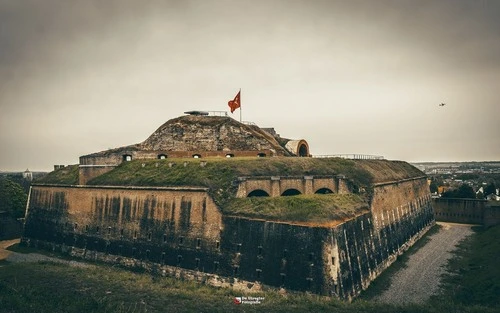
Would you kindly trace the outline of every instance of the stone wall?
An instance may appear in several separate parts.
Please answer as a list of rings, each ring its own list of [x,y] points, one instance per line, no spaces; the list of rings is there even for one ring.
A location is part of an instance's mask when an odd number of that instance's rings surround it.
[[[313,176],[287,177],[272,176],[270,177],[240,177],[236,197],[243,198],[247,196],[254,191],[259,190],[265,191],[270,197],[278,197],[288,190],[296,190],[301,194],[330,193],[350,193],[352,192],[350,184],[343,176],[324,176],[317,175]]]
[[[352,299],[369,286],[371,282],[403,253],[434,224],[434,218],[427,181],[423,178],[375,185],[370,212],[335,227],[327,240],[323,249],[326,281],[325,289],[337,294],[343,298]]]
[[[166,162],[170,158],[191,158],[195,157],[202,158],[212,158],[216,157],[220,158],[235,157],[268,157],[276,155],[275,151],[267,149],[262,150],[242,151],[233,151],[229,150],[219,151],[200,151],[196,150],[190,151],[166,151],[162,150],[154,151],[141,151],[143,150],[121,148],[115,151],[110,150],[104,154],[99,153],[80,157],[79,166],[79,184],[84,185],[90,180],[110,171],[123,162],[132,160],[141,159],[145,160],[158,159],[159,162]]]
[[[320,225],[313,227],[300,224],[247,219],[234,216],[223,216],[204,188],[148,188],[126,187],[52,186],[36,185],[32,187],[23,243],[37,247],[61,251],[88,259],[99,260],[133,267],[138,266],[154,271],[181,272],[194,279],[214,280],[231,285],[235,282],[248,282],[249,290],[263,285],[352,299],[376,277],[433,225],[434,219],[425,178],[375,185],[370,211],[348,221],[340,221],[336,226]]]
[[[101,250],[106,249],[131,253],[133,249],[146,253],[142,246],[160,247],[166,245],[176,248],[183,245],[203,247],[214,246],[220,238],[221,214],[210,197],[203,188],[118,188],[71,186],[35,186],[31,188],[30,201],[25,226],[25,237],[83,247]],[[149,251],[158,251],[157,247]],[[161,254],[154,256],[159,259]]]
[[[444,198],[440,198],[436,199],[433,199],[433,204],[435,211],[437,221],[471,224],[479,224],[489,226],[500,224],[500,206],[497,201],[493,201],[474,199]]]

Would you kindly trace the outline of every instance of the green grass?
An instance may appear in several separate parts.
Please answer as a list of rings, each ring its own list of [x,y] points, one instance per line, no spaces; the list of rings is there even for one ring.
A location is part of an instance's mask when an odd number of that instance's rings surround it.
[[[199,283],[130,272],[104,265],[95,265],[91,267],[82,268],[47,262],[38,263],[10,263],[0,267],[0,312],[69,312],[220,312],[370,312],[495,312],[483,307],[471,307],[453,303],[430,305],[409,305],[393,306],[360,301],[348,303],[315,295],[289,293],[284,295],[276,291],[270,290],[251,295],[265,298],[261,305],[236,305],[232,303],[235,296],[246,295],[231,289],[210,287]]]
[[[77,185],[78,183],[79,172],[78,171],[78,165],[68,165],[68,166],[51,172],[46,175],[35,181],[35,183],[56,184],[73,185]]]
[[[403,256],[370,285],[371,295],[364,293],[352,303],[343,302],[320,296],[301,293],[288,293],[284,294],[272,289],[266,289],[259,293],[246,295],[265,297],[261,305],[236,305],[232,303],[234,297],[246,294],[227,288],[217,288],[195,282],[155,276],[147,273],[136,273],[97,263],[85,268],[47,262],[31,263],[18,263],[0,262],[0,312],[118,312],[317,312],[389,312],[426,313],[451,312],[462,313],[498,312],[498,284],[500,273],[495,263],[498,258],[500,226],[479,231],[461,244],[456,256],[449,264],[449,269],[457,274],[447,278],[443,295],[433,298],[423,305],[411,304],[395,306],[371,302],[368,300],[385,290],[384,276],[392,276],[398,268],[404,267],[409,254],[414,253],[428,241],[429,236],[439,231],[439,226],[435,226]],[[34,250],[15,246],[9,250],[26,253]],[[461,290],[471,295],[467,298],[460,292]]]
[[[276,157],[272,158],[238,158],[176,159],[154,160],[138,160],[122,163],[113,170],[90,181],[88,185],[115,185],[138,186],[197,186],[208,187],[210,193],[221,207],[230,199],[235,197],[237,177],[254,176],[293,176],[316,175],[344,175],[357,186],[362,186],[369,189],[373,182],[396,180],[424,175],[419,171],[407,163],[381,160],[349,160],[337,158],[327,158],[323,159],[309,158]],[[205,167],[200,166],[200,162],[207,162]],[[170,168],[169,164],[174,162],[175,166]]]
[[[486,229],[481,227],[474,228],[476,234],[467,238],[459,244],[458,248],[453,252],[454,256],[447,266],[447,273],[443,278],[443,294],[438,297],[438,299],[451,299],[463,304],[480,304],[500,308],[500,267],[498,263],[500,256],[500,225]]]
[[[329,194],[325,195],[303,195],[283,197],[261,197],[237,198],[230,200],[223,210],[224,214],[243,216],[253,218],[264,218],[268,220],[321,223],[326,222],[347,220],[363,212],[368,212],[368,204],[361,196],[354,194]]]

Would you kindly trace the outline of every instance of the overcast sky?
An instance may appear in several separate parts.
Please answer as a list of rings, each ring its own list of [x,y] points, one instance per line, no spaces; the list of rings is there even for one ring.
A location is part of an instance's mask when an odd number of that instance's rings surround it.
[[[227,103],[241,87],[243,121],[251,121],[262,127],[274,127],[282,137],[307,140],[313,155],[352,153],[383,155],[389,159],[411,161],[437,161],[500,160],[500,1],[488,0],[390,1],[332,0],[194,1],[0,0],[0,170],[51,170],[54,164],[77,164],[79,156],[111,148],[142,142],[163,123],[190,110],[229,110]],[[239,109],[232,117],[239,119]]]

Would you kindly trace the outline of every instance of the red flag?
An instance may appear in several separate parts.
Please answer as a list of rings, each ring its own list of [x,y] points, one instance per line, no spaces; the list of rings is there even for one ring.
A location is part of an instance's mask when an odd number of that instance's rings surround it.
[[[240,95],[241,91],[239,91],[235,97],[234,100],[230,100],[228,103],[229,106],[231,110],[231,114],[232,113],[238,108],[240,108],[241,104],[240,99]]]

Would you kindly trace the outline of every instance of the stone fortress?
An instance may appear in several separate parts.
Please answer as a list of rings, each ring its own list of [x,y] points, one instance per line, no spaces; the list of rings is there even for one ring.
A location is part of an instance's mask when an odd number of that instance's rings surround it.
[[[292,140],[281,137],[273,130],[245,124],[225,116],[186,115],[168,121],[142,143],[82,156],[78,165],[59,168],[31,186],[22,242],[27,245],[132,268],[143,268],[154,273],[196,280],[207,284],[254,290],[265,288],[282,288],[292,291],[304,291],[347,299],[353,299],[435,223],[426,177],[422,172],[405,162],[382,160],[353,160],[311,157],[308,143],[304,140]]]

